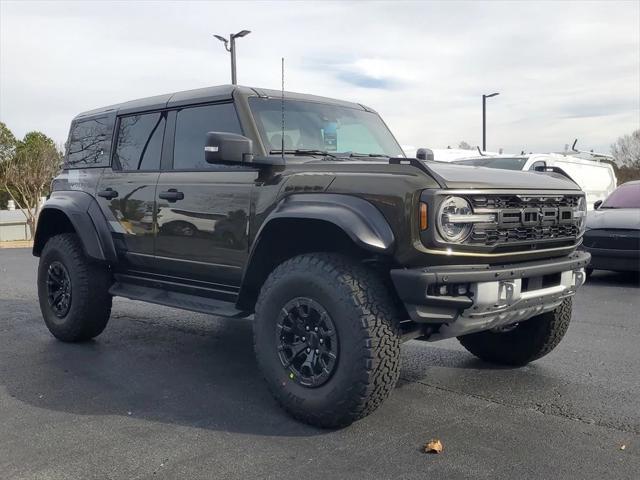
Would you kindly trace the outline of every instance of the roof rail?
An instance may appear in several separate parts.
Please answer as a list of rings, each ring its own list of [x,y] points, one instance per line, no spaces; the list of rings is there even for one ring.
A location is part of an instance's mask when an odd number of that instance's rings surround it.
[[[575,153],[584,154],[590,155],[597,158],[600,157],[605,158],[610,160],[614,160],[614,157],[611,155],[591,151],[587,151],[577,150],[576,146],[578,139],[576,138],[573,143],[571,147],[571,151]]]

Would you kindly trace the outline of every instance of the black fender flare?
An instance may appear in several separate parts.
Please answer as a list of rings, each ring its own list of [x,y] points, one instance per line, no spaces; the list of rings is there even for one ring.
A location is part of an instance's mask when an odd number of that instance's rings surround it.
[[[310,194],[293,194],[282,199],[263,221],[254,238],[244,270],[237,304],[247,308],[251,302],[250,297],[257,296],[259,285],[255,284],[251,273],[256,262],[256,253],[259,249],[265,228],[272,222],[281,219],[319,220],[332,224],[340,229],[359,247],[375,253],[390,254],[395,246],[395,239],[392,229],[383,214],[372,204],[366,200],[358,197],[343,194],[323,193]],[[267,272],[263,272],[266,278]]]
[[[86,255],[93,260],[111,263],[117,261],[117,255],[107,220],[94,197],[83,191],[55,191],[45,203],[39,215],[34,241],[33,252],[34,256],[39,256],[47,238],[47,223],[52,212],[56,211],[60,212],[66,216],[79,237]]]
[[[341,229],[360,247],[374,252],[389,253],[393,247],[395,240],[393,232],[389,224],[383,215],[373,204],[359,197],[341,194],[320,193],[318,194],[295,194],[285,197],[268,216],[262,224],[254,242],[254,248],[259,243],[260,235],[269,222],[279,218],[293,218],[322,220],[333,224]]]

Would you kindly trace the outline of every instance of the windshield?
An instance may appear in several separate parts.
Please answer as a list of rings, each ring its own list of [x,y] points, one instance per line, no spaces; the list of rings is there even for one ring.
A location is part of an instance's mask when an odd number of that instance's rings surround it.
[[[456,164],[472,166],[479,166],[491,168],[514,170],[522,170],[523,167],[527,160],[526,158],[502,158],[480,158],[456,161]]]
[[[402,150],[386,126],[377,114],[353,108],[307,101],[284,100],[284,130],[282,123],[282,103],[280,99],[262,98],[253,97],[248,100],[261,137],[268,151],[280,152],[284,141],[284,151],[308,150],[338,154],[382,155],[392,157],[404,156]]]
[[[640,208],[640,183],[635,184],[624,184],[619,187],[606,199],[600,208],[602,209],[609,208]]]

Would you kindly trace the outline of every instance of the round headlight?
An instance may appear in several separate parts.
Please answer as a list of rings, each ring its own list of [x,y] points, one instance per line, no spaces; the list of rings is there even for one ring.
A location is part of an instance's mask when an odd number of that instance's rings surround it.
[[[446,199],[441,205],[437,217],[437,223],[439,232],[445,241],[455,243],[460,243],[465,240],[471,231],[472,227],[472,223],[461,222],[454,217],[460,215],[468,215],[472,214],[472,209],[470,204],[465,198],[452,196]]]

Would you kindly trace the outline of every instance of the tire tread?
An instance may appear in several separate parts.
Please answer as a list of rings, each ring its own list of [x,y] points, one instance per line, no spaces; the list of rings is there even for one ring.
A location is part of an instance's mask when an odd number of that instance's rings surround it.
[[[397,314],[394,303],[382,280],[376,272],[345,256],[331,253],[314,253],[297,256],[286,261],[274,270],[263,286],[256,305],[256,321],[259,321],[259,314],[265,302],[269,301],[271,291],[282,278],[293,272],[306,271],[321,275],[323,280],[342,286],[342,294],[338,300],[348,304],[359,311],[360,359],[366,366],[343,396],[343,404],[330,406],[326,410],[310,412],[295,407],[267,381],[270,389],[283,408],[298,420],[318,426],[332,428],[345,426],[370,414],[389,396],[399,378],[400,368],[400,340],[397,323]],[[258,349],[257,338],[254,334],[254,348]]]
[[[77,280],[72,283],[72,306],[68,315],[74,315],[65,325],[56,325],[47,321],[47,314],[44,310],[48,308],[46,292],[39,292],[41,308],[48,328],[55,337],[66,342],[79,342],[88,340],[102,333],[108,323],[112,306],[112,298],[108,291],[111,281],[111,277],[106,267],[89,261],[84,253],[81,243],[77,235],[73,233],[66,233],[52,236],[46,243],[41,255],[41,268],[47,268],[43,263],[49,255],[53,254],[65,257],[65,268],[73,270]],[[40,277],[45,272],[39,271],[39,290],[45,288]]]
[[[521,366],[541,358],[551,352],[562,340],[570,324],[572,312],[572,298],[567,298],[554,310],[537,316],[523,322],[511,331],[500,333],[485,331],[458,337],[459,341],[465,349],[479,358],[486,361],[499,364],[515,366]]]

